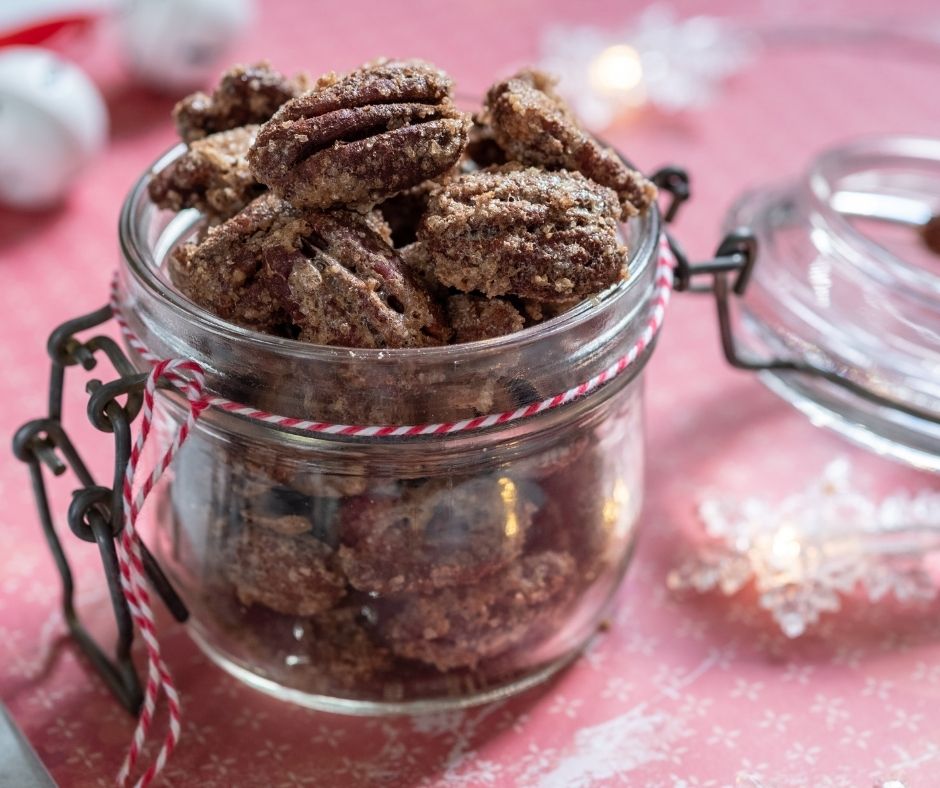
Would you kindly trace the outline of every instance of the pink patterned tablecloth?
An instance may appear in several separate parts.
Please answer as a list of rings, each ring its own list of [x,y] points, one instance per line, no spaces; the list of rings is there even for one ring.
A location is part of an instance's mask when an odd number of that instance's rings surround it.
[[[896,777],[909,786],[940,786],[940,603],[909,606],[851,604],[796,642],[785,639],[751,599],[675,598],[663,582],[697,528],[695,504],[710,491],[757,492],[773,498],[801,488],[835,456],[849,456],[873,493],[938,486],[937,480],[868,455],[815,428],[750,377],[727,368],[721,359],[711,305],[707,299],[676,298],[648,378],[649,480],[640,546],[607,631],[598,635],[581,660],[548,684],[519,698],[482,708],[416,719],[352,719],[305,711],[259,695],[211,666],[180,628],[162,620],[160,634],[183,697],[184,737],[166,772],[166,784],[199,786],[434,785],[864,786]],[[815,150],[848,136],[877,132],[937,133],[940,123],[936,89],[939,61],[915,50],[793,46],[765,52],[705,109],[676,119],[650,113],[618,126],[607,135],[643,167],[679,162],[694,173],[696,195],[677,227],[688,248],[701,257],[713,250],[722,214],[736,194],[750,185],[796,173]],[[126,83],[105,48],[88,45],[80,54],[107,94],[114,124],[110,148],[60,211],[37,215],[0,213],[0,363],[0,432],[7,435],[42,409],[47,376],[43,340],[54,323],[102,303],[117,256],[116,217],[126,187],[171,139],[170,103]],[[0,478],[0,695],[56,779],[65,786],[106,786],[116,772],[134,726],[62,634],[58,581],[38,527],[24,469],[7,454]],[[235,55],[240,59],[269,56],[282,68],[343,69],[381,53],[424,56],[451,71],[466,92],[481,91],[493,76],[535,59],[543,26],[562,23],[621,24],[629,17],[624,4],[481,0],[465,7],[426,0],[416,3],[348,3],[317,10],[306,2],[271,2]],[[859,19],[886,12],[879,2],[842,2],[821,11],[811,2],[779,3],[720,3],[720,13],[757,13],[769,24],[808,18]],[[78,565],[80,606],[101,629],[106,619],[94,548],[65,536]],[[105,475],[108,445],[89,430],[76,428],[83,443],[97,446],[94,465]],[[887,13],[928,14],[931,2],[894,4]],[[72,424],[83,421],[78,390],[69,395]],[[69,493],[65,482],[55,489],[60,505]]]

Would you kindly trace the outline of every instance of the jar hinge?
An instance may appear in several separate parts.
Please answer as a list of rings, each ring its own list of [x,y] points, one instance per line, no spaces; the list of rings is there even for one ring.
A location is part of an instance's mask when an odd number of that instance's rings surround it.
[[[131,425],[140,411],[146,374],[138,373],[113,338],[99,335],[83,342],[74,335],[106,323],[114,316],[109,305],[87,315],[65,322],[51,333],[47,346],[51,362],[47,417],[29,421],[16,432],[13,443],[14,455],[28,465],[41,526],[62,581],[62,611],[70,633],[120,703],[136,716],[142,703],[141,683],[131,656],[134,633],[132,618],[122,590],[114,540],[123,527],[122,484],[131,450]],[[118,634],[113,660],[94,640],[75,610],[73,574],[54,525],[44,475],[44,468],[57,477],[71,469],[82,486],[73,492],[67,516],[68,527],[80,540],[97,543],[110,596]],[[111,382],[89,381],[85,387],[89,395],[87,414],[97,430],[114,434],[114,470],[111,488],[97,484],[62,424],[63,393],[66,367],[78,365],[89,371],[96,367],[99,353],[106,356],[120,376]],[[150,583],[177,621],[186,621],[189,612],[145,546],[141,545],[145,570]]]
[[[674,221],[683,205],[691,196],[689,175],[685,169],[677,166],[664,166],[652,174],[650,179],[660,191],[670,195],[670,201],[663,214],[664,221],[669,224]]]
[[[666,231],[667,241],[676,260],[674,287],[677,292],[712,293],[715,298],[722,348],[727,361],[736,368],[753,371],[793,372],[818,377],[838,386],[867,401],[934,423],[940,423],[940,419],[936,414],[871,390],[836,370],[824,367],[803,359],[761,358],[748,354],[741,350],[734,336],[730,295],[744,296],[758,257],[758,242],[753,232],[744,226],[728,233],[719,245],[713,258],[705,261],[692,263],[672,234]],[[705,284],[695,281],[708,276],[712,280]]]

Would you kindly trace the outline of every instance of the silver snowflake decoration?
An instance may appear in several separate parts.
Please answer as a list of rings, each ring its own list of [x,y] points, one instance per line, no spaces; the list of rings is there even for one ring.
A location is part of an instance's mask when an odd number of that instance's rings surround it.
[[[709,16],[698,16],[680,19],[666,6],[654,5],[647,9],[628,28],[611,32],[609,28],[577,27],[550,28],[543,37],[541,67],[562,77],[559,89],[587,125],[596,129],[605,128],[624,110],[649,104],[669,113],[704,106],[713,98],[720,82],[749,63],[756,45],[754,35]]]
[[[876,503],[850,486],[850,464],[842,458],[827,466],[821,478],[804,490],[775,505],[754,497],[742,501],[706,500],[698,508],[708,539],[696,555],[670,572],[666,582],[671,589],[706,592],[717,589],[729,597],[753,582],[762,608],[768,610],[788,637],[797,638],[825,612],[839,611],[842,597],[859,589],[874,603],[890,594],[900,601],[933,599],[938,587],[924,565],[927,554],[940,549],[940,492],[924,491],[914,496],[901,492]]]

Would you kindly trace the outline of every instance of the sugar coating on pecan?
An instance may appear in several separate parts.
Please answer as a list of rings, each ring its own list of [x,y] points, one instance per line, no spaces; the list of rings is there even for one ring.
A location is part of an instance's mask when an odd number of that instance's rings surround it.
[[[206,214],[213,223],[223,221],[236,213],[264,191],[265,187],[257,182],[248,167],[247,152],[253,142],[258,129],[258,125],[248,125],[213,134],[193,142],[188,150],[163,170],[155,174],[148,185],[149,197],[160,207],[176,211],[194,207]]]
[[[362,493],[370,484],[364,465],[347,460],[339,472],[331,472],[319,466],[312,465],[300,454],[273,449],[266,451],[240,443],[233,443],[228,446],[225,462],[235,475],[241,478],[241,483],[244,494],[252,497],[276,491],[313,498],[337,499]],[[301,509],[285,501],[284,507]]]
[[[200,242],[187,244],[175,250],[169,261],[170,276],[176,286],[196,303],[218,316],[243,326],[270,333],[281,333],[280,327],[290,322],[289,308],[264,265],[264,250],[271,245],[285,244],[292,247],[298,234],[299,217],[289,205],[271,193],[265,193],[222,224],[211,228]]]
[[[200,91],[190,95],[178,102],[174,108],[173,115],[180,136],[187,144],[211,134],[245,125],[261,123],[269,119],[282,104],[310,88],[308,76],[301,74],[290,79],[272,68],[266,60],[248,65],[235,65],[223,74],[218,85],[210,95]]]
[[[393,658],[388,649],[376,643],[372,636],[368,618],[363,612],[364,606],[350,603],[311,618],[299,626],[303,628],[299,650],[306,653],[309,660],[309,670],[315,674],[315,683],[322,684],[327,691],[335,691],[335,687],[361,690],[363,685],[376,674],[393,669]]]
[[[338,519],[339,507],[338,498],[312,495],[284,486],[265,486],[256,480],[243,485],[243,504],[239,513],[243,521],[286,536],[298,536],[302,534],[309,534],[332,548],[338,547]]]
[[[567,301],[553,302],[547,302],[531,299],[522,299],[522,311],[526,318],[527,322],[535,324],[549,320],[559,316],[580,303],[581,299],[575,299]]]
[[[620,200],[623,221],[642,213],[655,201],[657,192],[653,184],[626,164],[613,150],[602,146],[582,129],[565,103],[554,91],[554,79],[539,71],[525,69],[513,77],[496,84],[488,91],[486,105],[495,140],[511,159],[525,164],[578,171],[593,180],[616,191]]]
[[[466,144],[470,119],[450,101],[451,80],[443,72],[421,61],[379,61],[362,68],[321,89],[315,89],[284,104],[262,128],[248,158],[256,177],[295,205],[324,208],[339,206],[367,208],[391,195],[448,171],[457,163]]]
[[[450,297],[447,302],[447,310],[456,343],[470,342],[502,336],[522,329],[525,322],[523,316],[513,304],[499,297],[489,298],[473,294],[458,294]]]
[[[293,535],[246,523],[229,546],[229,557],[225,569],[226,575],[234,587],[239,600],[246,605],[259,604],[278,612],[291,615],[309,616],[331,609],[346,594],[346,582],[336,565],[335,551],[323,542],[308,534]]]
[[[257,330],[299,337],[303,341],[352,347],[395,347],[435,344],[446,339],[449,333],[442,311],[415,280],[382,235],[388,229],[380,217],[345,211],[330,212],[298,211],[272,193],[265,193],[223,224],[209,229],[203,241],[178,248],[171,259],[170,272],[174,283],[192,299],[218,316]]]
[[[463,292],[478,291],[490,297],[509,294],[542,301],[565,302],[599,292],[626,276],[626,250],[621,243],[618,228],[619,204],[615,192],[576,173],[507,165],[462,175],[434,192],[417,234],[438,280]]]
[[[292,320],[300,330],[299,339],[320,344],[368,348],[421,346],[440,343],[448,337],[449,331],[441,310],[411,276],[402,260],[371,227],[368,220],[354,211],[307,212],[299,242],[292,250],[279,245],[265,252],[267,265],[285,280],[292,309]]]
[[[523,641],[537,625],[545,621],[565,603],[569,585],[576,575],[575,561],[570,555],[552,550],[525,556],[482,583],[439,590],[432,594],[402,596],[400,609],[384,623],[383,633],[392,651],[398,655],[430,664],[443,671],[461,667],[475,668],[480,661],[500,654]]]
[[[457,484],[429,483],[395,496],[374,498],[366,496],[344,502],[340,528],[340,563],[352,586],[363,591],[385,593],[424,591],[474,582],[505,567],[520,555],[535,507],[509,478],[483,479]]]

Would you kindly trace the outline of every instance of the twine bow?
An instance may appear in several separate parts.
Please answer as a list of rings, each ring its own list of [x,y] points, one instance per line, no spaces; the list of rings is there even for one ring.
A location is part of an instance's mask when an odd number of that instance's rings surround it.
[[[189,435],[194,424],[209,403],[204,397],[204,372],[198,363],[188,360],[161,360],[154,366],[147,378],[143,394],[140,430],[131,452],[123,483],[122,493],[124,512],[123,528],[116,546],[122,589],[133,619],[141,633],[147,651],[148,667],[143,707],[127,754],[117,777],[117,785],[125,786],[151,729],[156,706],[161,690],[166,697],[169,715],[168,730],[158,755],[134,785],[138,788],[148,786],[164,767],[180,738],[181,716],[179,697],[169,669],[162,657],[146,582],[136,521],[149,495]],[[134,482],[146,442],[152,428],[155,391],[161,380],[165,380],[185,396],[189,404],[188,418],[176,433],[171,444],[158,459],[152,471],[135,494]]]

